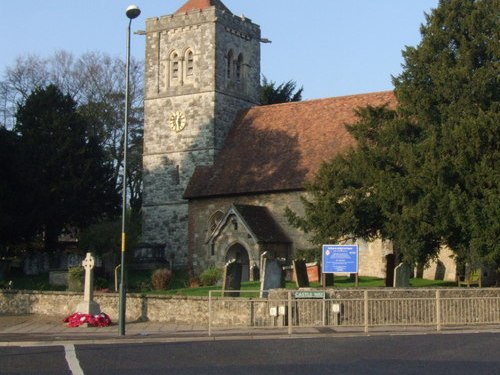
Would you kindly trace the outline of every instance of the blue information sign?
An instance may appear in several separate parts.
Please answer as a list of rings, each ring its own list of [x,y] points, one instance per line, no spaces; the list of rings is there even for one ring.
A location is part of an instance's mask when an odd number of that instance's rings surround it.
[[[322,257],[323,261],[322,263],[323,273],[358,273],[358,245],[323,245]]]

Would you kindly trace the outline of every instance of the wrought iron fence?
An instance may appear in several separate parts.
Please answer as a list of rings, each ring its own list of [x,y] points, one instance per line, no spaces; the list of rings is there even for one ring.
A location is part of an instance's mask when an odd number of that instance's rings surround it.
[[[484,297],[443,296],[441,290],[429,290],[424,297],[401,296],[391,290],[385,291],[377,290],[375,294],[368,290],[358,292],[359,297],[339,298],[328,297],[325,292],[306,293],[301,295],[293,291],[287,291],[273,298],[261,298],[255,297],[260,292],[252,291],[238,291],[240,298],[226,296],[232,294],[225,291],[225,298],[218,290],[209,293],[208,325],[209,335],[215,330],[221,328],[284,328],[290,335],[295,328],[312,327],[355,327],[368,332],[371,327],[434,327],[439,331],[445,326],[462,326],[500,324],[500,295]]]

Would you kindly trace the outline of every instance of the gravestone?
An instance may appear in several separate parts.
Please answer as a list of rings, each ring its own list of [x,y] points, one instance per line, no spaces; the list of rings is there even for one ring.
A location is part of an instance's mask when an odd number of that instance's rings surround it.
[[[306,263],[305,260],[294,260],[293,263],[293,268],[297,287],[300,288],[309,287],[309,281]]]
[[[267,298],[269,289],[275,289],[284,287],[284,274],[282,266],[282,261],[277,259],[264,257],[263,260],[263,268],[261,284],[260,297],[263,298]]]
[[[334,274],[332,273],[325,273],[327,274],[322,274],[322,281],[323,287],[334,286]]]
[[[95,260],[91,253],[87,253],[86,258],[82,261],[82,265],[85,271],[84,294],[84,300],[77,306],[77,310],[76,312],[84,314],[96,315],[101,312],[99,304],[93,301],[93,272],[95,265]]]
[[[242,264],[234,259],[228,262],[227,262],[224,268],[223,286],[224,296],[231,297],[239,297],[240,294],[239,291],[241,289],[242,271]],[[239,292],[232,292],[237,291]]]
[[[253,264],[250,268],[250,281],[256,281],[260,279],[260,271],[258,266],[256,265],[258,264],[253,263]]]
[[[393,286],[396,287],[409,287],[410,283],[411,269],[408,263],[402,262],[394,269],[394,282]]]

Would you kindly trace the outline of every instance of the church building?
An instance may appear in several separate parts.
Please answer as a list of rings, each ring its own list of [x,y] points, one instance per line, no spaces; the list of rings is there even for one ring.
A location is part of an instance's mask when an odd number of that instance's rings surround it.
[[[260,45],[262,41],[260,27],[244,16],[236,16],[219,0],[189,0],[173,14],[147,20],[146,33],[144,156],[143,241],[148,244],[164,246],[166,256],[177,267],[190,267],[197,273],[213,265],[221,267],[229,260],[236,259],[243,264],[243,279],[250,279],[262,253],[266,251],[291,261],[296,250],[314,248],[303,232],[290,225],[284,215],[287,207],[300,214],[303,210],[300,197],[305,194],[305,183],[313,178],[322,163],[353,146],[354,142],[344,125],[356,122],[355,110],[359,107],[385,105],[396,106],[393,92],[382,92],[264,106],[259,106],[260,92]],[[386,276],[386,257],[393,252],[390,244],[377,241],[369,243],[358,241],[360,252],[360,275]],[[445,266],[445,278],[455,278],[455,267],[451,260]]]

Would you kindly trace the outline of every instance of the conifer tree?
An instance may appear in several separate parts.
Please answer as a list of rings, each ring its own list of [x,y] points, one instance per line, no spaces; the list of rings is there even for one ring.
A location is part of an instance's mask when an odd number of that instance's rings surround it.
[[[57,241],[57,237],[65,226],[85,227],[90,224],[97,218],[115,211],[120,201],[112,176],[112,166],[107,162],[103,150],[98,141],[89,131],[90,127],[86,119],[77,112],[75,102],[68,95],[64,95],[56,86],[50,85],[45,88],[36,89],[18,109],[15,130],[19,135],[19,151],[23,159],[22,172],[30,187],[30,191],[23,199],[28,203],[29,211],[26,216],[33,225],[33,230],[43,235],[46,249],[54,251]]]
[[[357,142],[357,148],[324,164],[309,188],[309,197],[305,200],[305,217],[300,217],[289,211],[288,215],[293,223],[309,232],[317,244],[348,238],[383,239],[392,240],[402,259],[412,262],[424,263],[437,255],[441,246],[448,245],[455,253],[458,259],[472,263],[500,265],[500,200],[499,187],[500,175],[499,154],[500,124],[499,109],[500,35],[499,0],[441,0],[438,7],[427,16],[426,24],[421,27],[422,41],[417,47],[408,47],[403,53],[405,61],[403,73],[394,79],[398,109],[368,108],[358,111],[359,121],[348,128]]]

